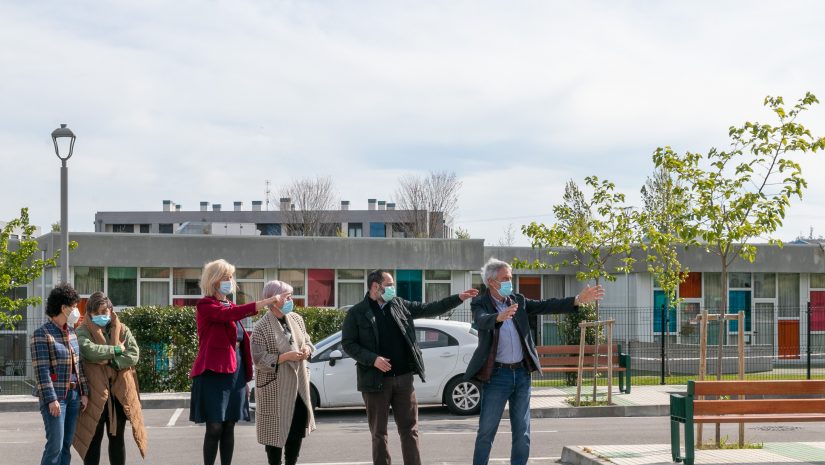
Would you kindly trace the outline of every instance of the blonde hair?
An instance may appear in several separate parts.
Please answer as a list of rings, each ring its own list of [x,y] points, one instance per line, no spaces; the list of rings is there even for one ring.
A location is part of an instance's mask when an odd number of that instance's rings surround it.
[[[221,279],[228,274],[234,276],[231,278],[232,286],[232,293],[236,292],[236,283],[234,279],[235,270],[235,266],[223,259],[219,259],[208,263],[204,266],[200,282],[200,287],[204,296],[212,296],[218,292]]]

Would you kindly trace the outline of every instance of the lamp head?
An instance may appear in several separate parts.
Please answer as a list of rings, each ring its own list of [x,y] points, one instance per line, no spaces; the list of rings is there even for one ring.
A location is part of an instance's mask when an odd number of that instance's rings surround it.
[[[64,162],[72,157],[73,148],[76,138],[75,134],[68,128],[66,124],[61,124],[59,128],[55,129],[51,134],[53,140],[56,156]],[[64,148],[61,150],[61,145]],[[61,156],[61,151],[64,153]]]

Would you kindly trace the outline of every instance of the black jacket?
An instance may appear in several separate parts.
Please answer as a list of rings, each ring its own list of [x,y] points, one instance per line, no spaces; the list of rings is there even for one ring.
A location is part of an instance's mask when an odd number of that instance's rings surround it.
[[[518,304],[518,308],[513,317],[513,321],[521,338],[522,346],[525,356],[532,360],[532,367],[540,367],[535,344],[531,336],[528,315],[571,313],[575,312],[579,309],[574,305],[575,297],[570,297],[561,299],[531,300],[520,294],[515,294],[510,297],[513,302]],[[474,326],[478,332],[479,343],[468,365],[464,378],[468,380],[474,378],[482,369],[491,353],[494,334],[501,327],[502,323],[495,321],[498,313],[489,290],[473,299],[471,304]]]
[[[374,392],[382,389],[384,377],[382,372],[373,366],[378,355],[379,335],[373,312],[370,306],[368,293],[363,301],[350,308],[344,320],[342,334],[342,349],[356,361],[357,373],[357,389],[362,392]],[[410,350],[410,370],[424,381],[425,375],[422,354],[416,339],[413,319],[436,316],[445,313],[461,304],[461,300],[458,295],[453,295],[436,302],[426,304],[408,301],[397,297],[388,302],[392,317],[403,334]]]

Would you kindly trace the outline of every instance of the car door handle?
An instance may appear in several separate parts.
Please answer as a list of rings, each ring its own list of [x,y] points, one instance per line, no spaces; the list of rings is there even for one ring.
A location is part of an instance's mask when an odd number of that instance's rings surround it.
[[[451,357],[457,355],[453,353],[444,353],[440,355],[440,357],[445,358]]]

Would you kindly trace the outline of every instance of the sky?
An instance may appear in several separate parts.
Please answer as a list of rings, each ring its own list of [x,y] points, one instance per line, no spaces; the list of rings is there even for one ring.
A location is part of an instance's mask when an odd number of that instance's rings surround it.
[[[669,145],[679,152],[728,147],[728,127],[750,121],[774,122],[773,115],[761,105],[766,95],[780,95],[792,103],[809,91],[825,99],[825,31],[819,23],[825,15],[825,1],[588,2],[534,1],[197,1],[39,2],[4,0],[0,10],[0,221],[18,216],[21,207],[29,207],[32,222],[46,231],[60,216],[60,171],[49,134],[63,122],[78,136],[69,164],[69,231],[92,231],[95,211],[159,211],[165,198],[194,211],[202,200],[231,207],[233,201],[263,200],[268,179],[276,202],[281,187],[297,178],[328,176],[333,179],[338,200],[350,200],[352,209],[366,209],[368,197],[393,202],[400,177],[453,170],[462,182],[455,225],[493,245],[503,241],[508,227],[516,230],[515,245],[529,245],[519,228],[533,221],[550,224],[568,179],[583,185],[586,175],[612,180],[631,205],[639,205],[639,190],[653,170],[651,155],[657,147]],[[791,240],[803,233],[825,234],[825,152],[797,157],[810,184],[802,201],[794,201],[776,238]],[[799,120],[816,135],[825,135],[825,106],[817,104]]]

